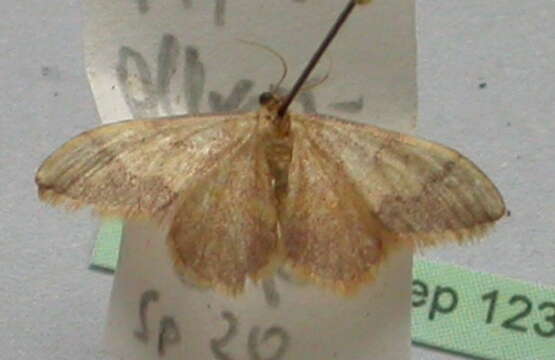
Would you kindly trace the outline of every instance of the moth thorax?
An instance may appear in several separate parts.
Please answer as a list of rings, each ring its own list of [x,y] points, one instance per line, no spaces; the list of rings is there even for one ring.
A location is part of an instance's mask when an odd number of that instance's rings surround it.
[[[290,116],[287,114],[282,117],[278,116],[277,116],[273,119],[272,123],[275,131],[278,137],[285,137],[289,136],[291,124]]]
[[[274,182],[274,190],[278,201],[286,194],[288,181],[289,166],[291,162],[292,154],[292,140],[290,135],[285,137],[276,137],[270,138],[268,143],[266,145],[265,153],[270,172]]]

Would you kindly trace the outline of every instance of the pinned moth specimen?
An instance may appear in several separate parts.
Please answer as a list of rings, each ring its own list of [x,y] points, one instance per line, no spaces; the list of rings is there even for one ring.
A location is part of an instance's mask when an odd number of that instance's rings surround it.
[[[288,107],[324,51],[357,3],[368,2],[351,0],[287,97],[282,98],[267,92],[260,96],[260,110],[251,113],[169,117],[160,119],[132,120],[103,126],[83,133],[65,144],[44,161],[36,176],[40,199],[48,203],[74,209],[90,205],[101,216],[128,219],[154,219],[168,230],[167,241],[178,272],[199,285],[211,287],[233,295],[241,293],[248,278],[255,281],[270,275],[280,266],[287,265],[293,273],[311,282],[344,294],[352,293],[374,279],[377,269],[391,251],[401,246],[417,248],[451,242],[461,243],[481,236],[506,213],[503,199],[495,186],[479,168],[461,154],[442,145],[395,132],[322,115],[289,113]]]

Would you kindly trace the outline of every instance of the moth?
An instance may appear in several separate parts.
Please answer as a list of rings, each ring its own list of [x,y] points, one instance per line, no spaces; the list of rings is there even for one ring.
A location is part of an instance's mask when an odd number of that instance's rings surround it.
[[[504,202],[497,188],[479,168],[463,155],[445,146],[392,131],[317,114],[296,114],[286,110],[328,44],[357,3],[351,0],[290,94],[285,99],[268,92],[260,96],[260,110],[248,113],[177,116],[157,119],[133,120],[102,126],[79,135],[65,144],[44,161],[36,175],[40,199],[53,205],[61,205],[73,210],[89,205],[101,216],[128,219],[154,219],[168,230],[167,241],[177,272],[198,284],[235,295],[243,291],[247,278],[256,281],[273,274],[278,267],[286,265],[301,278],[343,294],[350,294],[375,278],[377,269],[395,249],[405,245],[413,249],[450,242],[462,243],[481,236],[506,213]]]

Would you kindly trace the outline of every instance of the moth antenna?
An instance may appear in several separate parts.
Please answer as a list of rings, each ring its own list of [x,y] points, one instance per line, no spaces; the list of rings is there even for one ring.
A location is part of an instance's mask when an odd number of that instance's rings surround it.
[[[332,70],[333,64],[330,58],[329,63],[328,70],[324,76],[316,82],[312,84],[306,84],[308,85],[302,87],[299,91],[299,93],[303,93],[311,90],[316,88],[326,82],[329,78]]]
[[[365,4],[371,1],[367,0],[349,0],[348,4],[339,16],[334,24],[310,60],[308,64],[301,74],[295,85],[278,110],[278,117],[283,118],[289,106],[316,65],[325,51],[333,40],[342,26],[357,4]]]
[[[265,45],[253,41],[249,41],[241,39],[238,39],[238,41],[244,44],[260,48],[270,53],[275,56],[280,60],[283,70],[282,76],[275,86],[276,89],[280,87],[285,78],[286,78],[288,70],[287,64],[283,56],[273,49]]]

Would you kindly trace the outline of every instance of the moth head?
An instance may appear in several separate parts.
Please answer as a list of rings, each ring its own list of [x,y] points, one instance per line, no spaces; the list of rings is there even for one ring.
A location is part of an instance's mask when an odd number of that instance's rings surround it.
[[[271,110],[275,109],[279,106],[281,102],[281,98],[272,92],[266,91],[268,92],[263,92],[259,97],[259,104],[263,107],[271,111]]]
[[[279,136],[287,136],[289,133],[290,125],[290,121],[289,116],[287,113],[282,116],[279,116],[278,111],[284,99],[273,92],[263,92],[259,97],[259,102],[261,106],[261,116],[269,121],[273,126]]]

